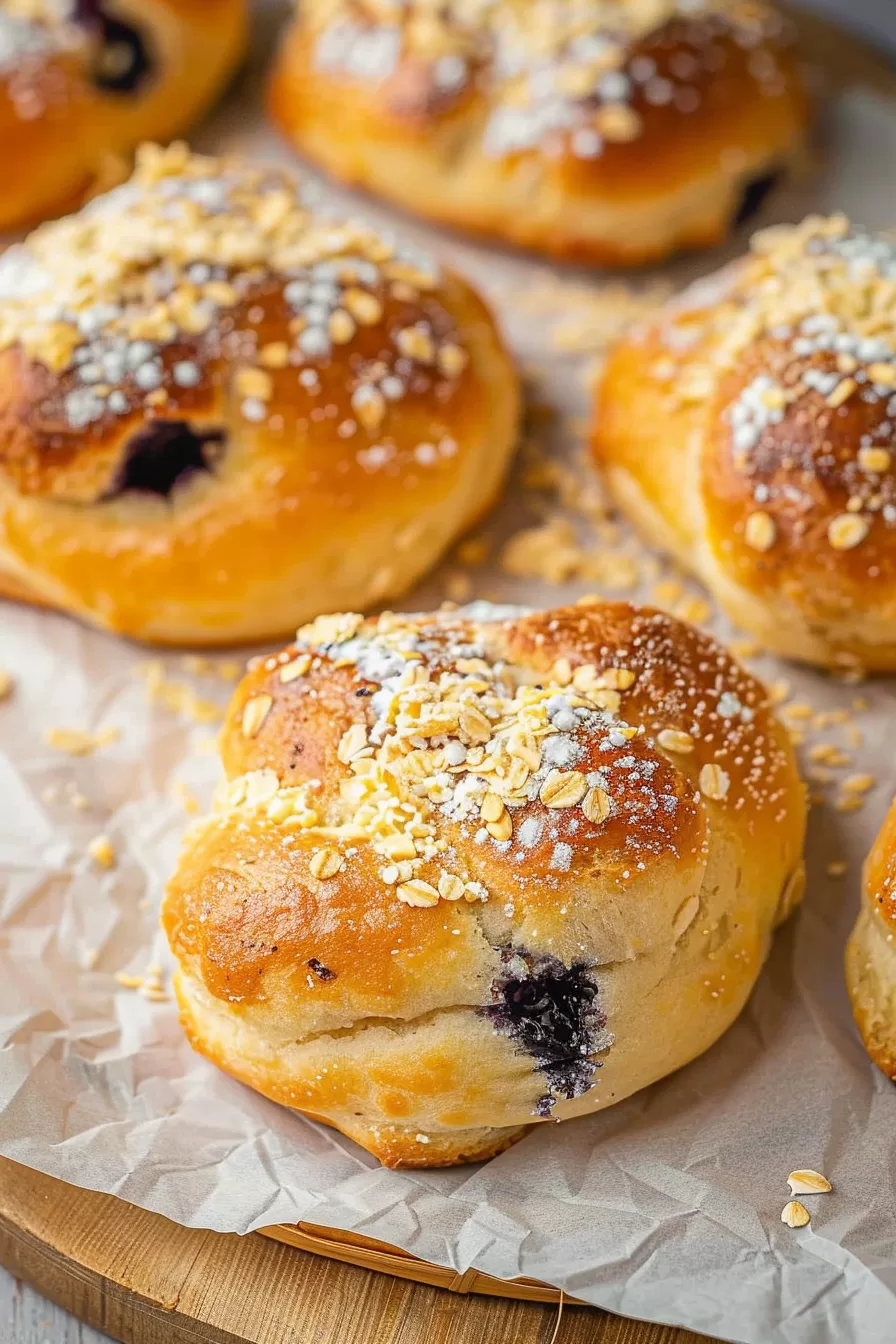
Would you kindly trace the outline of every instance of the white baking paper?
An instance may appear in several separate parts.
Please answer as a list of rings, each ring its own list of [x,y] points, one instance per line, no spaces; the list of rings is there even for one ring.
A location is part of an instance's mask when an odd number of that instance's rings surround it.
[[[478,1168],[392,1173],[346,1139],[259,1098],[193,1055],[181,1036],[174,1007],[120,985],[115,974],[168,965],[157,929],[158,906],[194,796],[206,806],[218,775],[213,729],[174,707],[185,687],[223,706],[230,691],[225,657],[198,664],[175,654],[161,660],[170,693],[146,697],[147,652],[47,612],[0,606],[0,665],[15,677],[14,694],[0,705],[0,1153],[75,1184],[112,1193],[185,1224],[243,1233],[272,1223],[305,1220],[365,1233],[456,1269],[538,1278],[610,1310],[754,1344],[893,1344],[896,1335],[896,1088],[871,1066],[853,1027],[841,972],[844,944],[858,907],[860,866],[896,786],[896,687],[885,681],[850,687],[818,674],[758,661],[755,668],[819,710],[862,706],[851,721],[807,736],[842,748],[850,763],[831,773],[871,772],[880,780],[858,812],[813,809],[806,905],[782,931],[748,1008],[721,1042],[681,1073],[600,1115],[559,1126],[544,1124],[513,1149]],[[581,360],[556,353],[549,331],[601,278],[554,274],[532,259],[508,257],[399,220],[401,228],[482,283],[543,402],[572,417],[587,412]],[[855,88],[839,97],[829,119],[829,162],[824,174],[777,197],[768,217],[797,218],[809,208],[845,207],[873,227],[893,224],[892,180],[896,157],[896,100]],[[289,157],[253,110],[266,38],[262,23],[255,64],[198,143],[269,157]],[[487,568],[476,573],[475,595],[548,606],[602,585],[593,579],[559,588]],[[796,1232],[780,1223],[790,1170],[817,1167],[833,1181],[834,1193],[810,1199],[812,1225]],[[44,734],[59,727],[118,735],[91,754],[74,758],[48,745]],[[516,488],[499,507],[487,531],[502,539],[538,516]],[[423,608],[441,600],[457,567],[447,566],[404,604]],[[114,869],[102,870],[87,850],[98,835],[107,836],[119,857]],[[715,256],[672,268],[674,282],[717,264]],[[350,208],[389,217],[356,199]],[[845,876],[828,876],[827,865],[843,863]],[[619,549],[636,553],[624,530]],[[552,451],[572,452],[559,435]]]

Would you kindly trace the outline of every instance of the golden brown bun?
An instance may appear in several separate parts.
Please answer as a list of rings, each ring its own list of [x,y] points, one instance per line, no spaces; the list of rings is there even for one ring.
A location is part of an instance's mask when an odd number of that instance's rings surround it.
[[[896,1081],[896,803],[893,804],[870,854],[864,872],[864,897],[861,911],[847,947],[846,958],[846,978],[855,1018],[871,1059],[890,1078]]]
[[[0,15],[0,232],[17,228],[72,207],[109,169],[111,160],[146,139],[166,140],[195,121],[218,93],[244,52],[247,0],[1,0]]]
[[[668,615],[600,601],[532,615],[486,606],[422,616],[322,617],[281,655],[257,660],[234,695],[221,740],[226,777],[215,813],[192,830],[166,896],[162,920],[179,967],[176,982],[184,1027],[195,1048],[259,1092],[338,1128],[393,1167],[441,1165],[493,1156],[538,1120],[580,1116],[612,1104],[685,1064],[710,1046],[740,1012],[767,955],[773,929],[800,897],[805,807],[793,752],[760,687],[715,641]]]
[[[699,284],[622,342],[610,357],[596,400],[593,447],[616,501],[654,544],[665,549],[701,577],[733,620],[777,654],[826,665],[858,663],[871,670],[896,667],[896,246],[862,233],[837,216],[757,235],[752,256]]]
[[[620,3],[512,0],[454,0],[441,8],[416,0],[392,12],[368,0],[303,0],[283,42],[270,93],[272,115],[299,149],[337,178],[366,188],[431,219],[563,258],[613,265],[645,264],[681,248],[711,245],[726,235],[743,202],[746,187],[779,171],[803,137],[809,110],[788,28],[767,4],[729,0],[683,5],[676,0],[624,0]]]
[[[341,223],[304,208],[301,187],[283,171],[193,157],[176,147],[141,151],[134,180],[68,219],[47,225],[0,260],[0,591],[70,611],[97,625],[148,641],[210,645],[280,636],[333,605],[363,607],[396,595],[412,584],[494,499],[514,444],[518,410],[518,380],[484,304],[467,284],[356,221]]]

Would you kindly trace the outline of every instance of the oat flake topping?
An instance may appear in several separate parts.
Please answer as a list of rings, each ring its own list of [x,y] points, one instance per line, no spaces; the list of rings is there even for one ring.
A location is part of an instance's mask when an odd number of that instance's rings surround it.
[[[222,790],[221,807],[264,809],[270,822],[315,840],[310,872],[319,881],[350,868],[355,845],[370,844],[379,857],[379,877],[408,906],[435,906],[441,901],[485,901],[489,893],[450,838],[455,828],[476,846],[495,846],[515,864],[524,864],[531,850],[547,846],[547,883],[560,881],[573,864],[576,846],[607,824],[622,822],[632,874],[652,856],[674,849],[678,810],[694,808],[698,792],[670,771],[657,751],[692,751],[693,738],[630,725],[623,715],[625,695],[637,682],[628,667],[573,666],[561,657],[546,673],[501,655],[501,621],[518,611],[478,604],[462,612],[421,619],[388,613],[371,622],[353,614],[322,617],[299,631],[295,647],[263,664],[285,684],[340,668],[353,669],[368,716],[342,733],[337,755],[345,770],[335,803],[323,797],[319,780],[284,788],[272,769],[255,770],[231,780]],[[720,683],[714,708],[702,701],[693,722],[721,725],[720,749],[752,721],[754,709]],[[707,798],[723,806],[740,806],[724,768],[707,764],[698,785]],[[242,733],[249,738],[257,734],[257,701],[272,699],[265,694],[250,697],[243,712]]]
[[[241,415],[252,424],[271,418],[272,371],[290,369],[312,399],[319,390],[317,368],[328,362],[338,346],[350,347],[358,331],[381,323],[387,298],[412,305],[438,284],[437,270],[428,259],[355,219],[340,220],[314,209],[306,188],[284,171],[191,155],[183,144],[166,148],[144,146],[132,179],[73,216],[44,226],[0,258],[0,352],[14,346],[61,377],[63,420],[78,430],[146,408],[150,413],[177,394],[218,376],[222,360],[242,364],[234,379]],[[342,435],[378,427],[389,401],[401,400],[409,386],[456,380],[467,365],[467,353],[454,337],[452,320],[440,309],[440,325],[424,320],[384,333],[382,358],[356,362],[345,372],[354,419],[339,428]],[[283,338],[259,348],[253,330],[253,297],[276,286],[287,309]],[[453,443],[425,445],[434,458],[452,453]]]
[[[498,157],[540,146],[558,133],[568,136],[573,154],[583,159],[599,159],[608,144],[636,140],[643,131],[643,108],[671,107],[688,114],[701,105],[700,80],[725,62],[719,38],[731,38],[749,53],[749,71],[763,94],[778,96],[786,87],[773,51],[786,30],[780,16],[759,0],[533,0],[313,0],[302,4],[302,15],[316,33],[315,59],[320,69],[338,71],[360,80],[384,84],[395,76],[404,62],[427,68],[436,104],[447,104],[473,87],[486,89],[492,106],[484,131],[484,151]],[[651,56],[637,51],[641,41],[675,20],[686,21],[685,40],[667,72]]]
[[[73,23],[76,0],[0,0],[0,75],[14,74],[23,65],[35,58],[43,58],[55,51],[67,49],[79,42],[78,32]]]
[[[734,467],[748,479],[756,477],[752,492],[755,511],[746,519],[745,542],[755,551],[773,553],[782,536],[770,512],[782,500],[799,504],[808,521],[815,507],[813,484],[820,476],[845,493],[845,507],[826,524],[827,542],[835,552],[859,547],[868,538],[874,518],[896,527],[896,479],[892,470],[896,453],[896,240],[854,228],[845,216],[811,217],[799,225],[766,229],[753,239],[752,254],[739,269],[694,287],[664,335],[669,355],[654,370],[679,402],[699,404],[713,398],[721,380],[744,364],[761,341],[762,366],[723,413],[730,428]],[[863,421],[850,456],[836,455],[829,438],[834,427],[858,407]],[[783,457],[802,474],[802,489],[794,473],[780,483],[769,477],[769,453],[781,456],[780,427],[786,420],[803,429],[783,444]]]

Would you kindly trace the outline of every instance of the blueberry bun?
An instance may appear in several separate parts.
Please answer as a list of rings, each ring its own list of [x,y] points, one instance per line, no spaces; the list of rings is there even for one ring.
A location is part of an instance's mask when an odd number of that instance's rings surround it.
[[[838,214],[761,232],[748,255],[715,276],[699,282],[626,337],[611,354],[596,395],[593,448],[615,501],[651,540],[700,577],[737,624],[777,654],[816,664],[896,671],[896,246],[888,236],[875,236]]]
[[[770,947],[773,930],[801,895],[805,803],[792,748],[761,687],[715,641],[670,616],[620,603],[595,602],[534,614],[478,607],[433,615],[325,616],[304,629],[282,654],[257,659],[236,692],[220,739],[226,778],[214,812],[190,832],[164,903],[163,921],[178,967],[176,983],[183,1025],[195,1048],[258,1092],[340,1129],[390,1166],[438,1166],[490,1157],[543,1121],[572,1119],[611,1105],[685,1064],[710,1046],[742,1010]]]
[[[468,284],[368,224],[317,213],[299,182],[281,170],[197,157],[176,146],[141,150],[134,179],[73,216],[48,224],[0,258],[0,592],[70,611],[95,625],[147,641],[214,645],[285,635],[324,609],[381,603],[410,586],[493,501],[515,443],[519,396],[517,375],[485,306]]]
[[[450,0],[438,5],[416,0],[301,0],[283,41],[270,90],[272,115],[299,150],[336,177],[360,185],[413,212],[446,224],[562,258],[618,266],[655,262],[682,248],[714,245],[763,195],[803,140],[809,111],[792,28],[766,0]]]
[[[129,154],[142,139],[166,140],[195,121],[224,85],[244,50],[247,0],[0,0],[0,231],[18,228],[70,208],[102,179],[115,156]]]

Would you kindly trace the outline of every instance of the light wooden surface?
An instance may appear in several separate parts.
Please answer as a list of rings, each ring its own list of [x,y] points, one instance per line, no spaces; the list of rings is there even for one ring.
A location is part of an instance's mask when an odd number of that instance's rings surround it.
[[[0,1160],[0,1263],[85,1320],[128,1344],[632,1344],[701,1344],[691,1332],[632,1322],[587,1308],[567,1307],[558,1323],[557,1307],[446,1292],[319,1257],[259,1236],[237,1237],[183,1228],[109,1197],[81,1191],[11,1163]],[[33,1338],[11,1336],[11,1344],[58,1344],[32,1331]],[[95,1344],[89,1334],[73,1334],[65,1344]]]
[[[0,1339],[6,1344],[109,1344],[109,1337],[79,1322],[69,1313],[44,1298],[28,1285],[15,1279],[5,1271],[0,1270]]]

